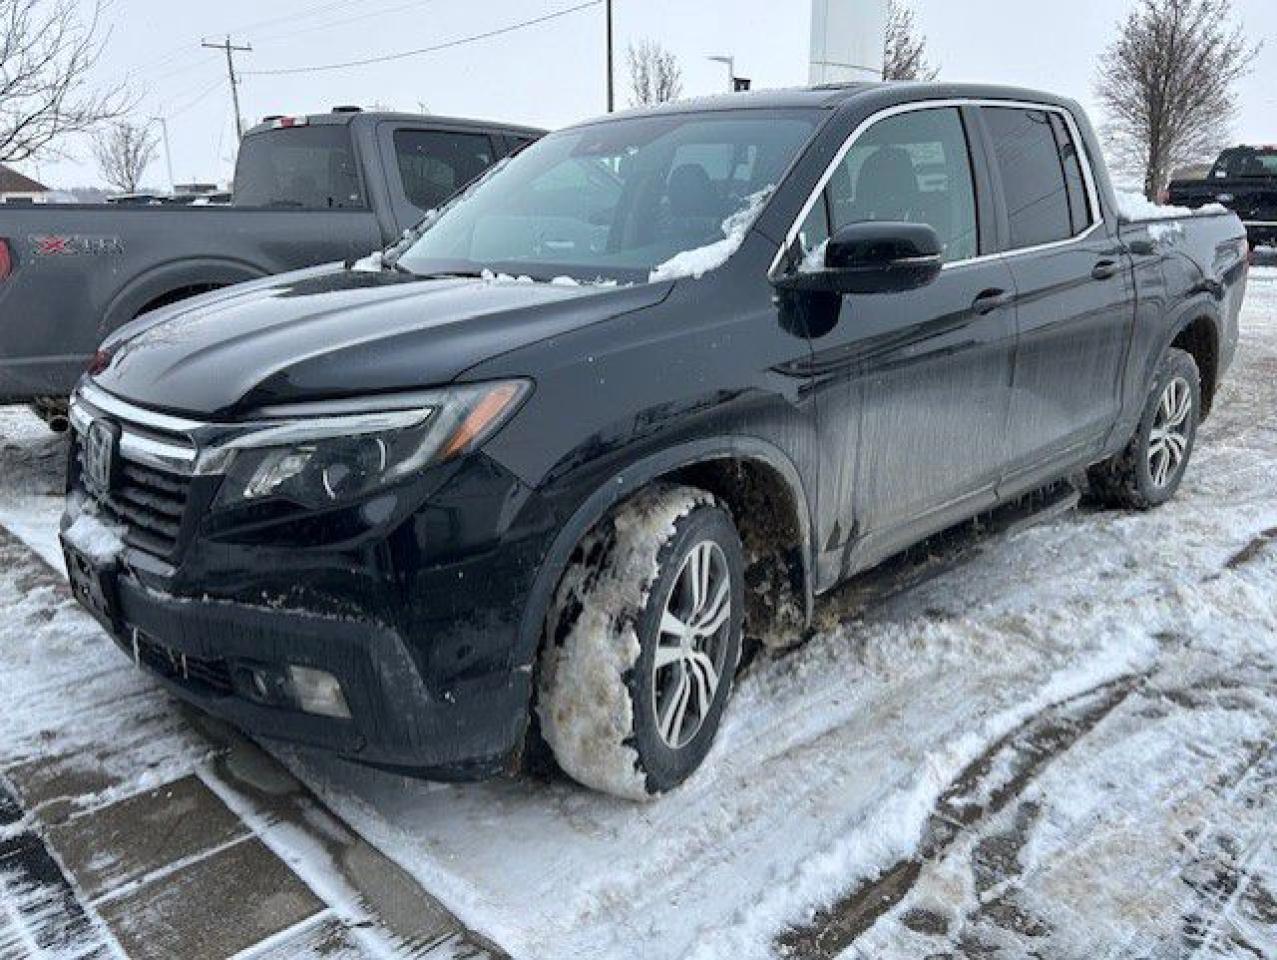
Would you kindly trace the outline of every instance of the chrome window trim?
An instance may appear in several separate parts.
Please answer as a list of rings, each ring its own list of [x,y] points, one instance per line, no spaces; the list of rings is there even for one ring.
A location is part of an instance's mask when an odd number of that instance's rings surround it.
[[[845,140],[818,180],[785,236],[768,270],[768,277],[776,277],[783,257],[797,239],[803,224],[845,157],[866,132],[880,121],[904,114],[923,110],[968,107],[998,107],[1052,112],[1061,115],[1077,148],[1093,222],[1090,226],[1072,237],[1039,245],[996,252],[946,263],[942,269],[952,269],[1059,248],[1085,240],[1104,224],[1103,213],[1089,151],[1074,117],[1068,109],[1057,105],[1030,101],[975,98],[944,98],[906,103],[885,108],[872,114],[858,125]]]

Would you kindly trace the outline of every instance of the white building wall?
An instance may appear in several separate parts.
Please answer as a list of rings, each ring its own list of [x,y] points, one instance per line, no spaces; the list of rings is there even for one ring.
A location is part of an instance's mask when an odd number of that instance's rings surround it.
[[[887,10],[887,0],[812,0],[810,63],[809,81],[813,84],[848,82],[881,79]]]

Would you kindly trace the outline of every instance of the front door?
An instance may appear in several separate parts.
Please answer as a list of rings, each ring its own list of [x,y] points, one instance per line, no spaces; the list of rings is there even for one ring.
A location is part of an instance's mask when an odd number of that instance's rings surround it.
[[[828,305],[824,323],[815,308],[810,323],[815,365],[813,377],[822,446],[820,560],[822,582],[844,576],[908,540],[942,526],[953,513],[971,513],[992,502],[1005,459],[1004,428],[1008,413],[1014,344],[1013,279],[1002,259],[980,257],[993,235],[980,227],[987,211],[985,179],[968,143],[970,116],[955,107],[926,107],[888,116],[867,129],[847,151],[800,230],[799,241],[809,253],[842,225],[871,220],[920,222],[934,226],[944,246],[945,268],[935,282],[914,292],[848,296]]]

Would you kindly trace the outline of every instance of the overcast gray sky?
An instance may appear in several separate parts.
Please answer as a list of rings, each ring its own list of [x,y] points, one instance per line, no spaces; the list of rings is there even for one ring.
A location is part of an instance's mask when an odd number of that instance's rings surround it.
[[[232,0],[196,4],[157,0],[112,0],[111,32],[99,71],[101,79],[127,77],[142,98],[139,114],[167,115],[176,179],[228,180],[234,144],[233,117],[223,55],[200,47],[200,40],[230,33],[235,41],[252,43],[253,52],[240,55],[242,112],[249,123],[267,114],[316,112],[350,103],[506,120],[555,127],[604,111],[603,6],[598,4],[520,31],[396,62],[296,75],[254,75],[252,71],[308,66],[380,56],[451,41],[576,6],[585,0]],[[1062,92],[1089,104],[1097,60],[1131,0],[914,0],[920,23],[944,79],[1014,83]],[[757,86],[788,86],[806,82],[810,15],[810,0],[615,0],[618,100],[626,103],[624,52],[627,42],[656,38],[680,57],[687,94],[719,91],[726,83],[726,67],[705,59],[712,54],[734,54],[738,74],[751,77]],[[1277,142],[1277,1],[1235,0],[1239,18],[1268,46],[1241,92],[1242,110],[1235,128],[1237,140]],[[53,187],[98,184],[101,179],[82,145],[72,145],[78,157],[19,166]],[[145,179],[158,186],[166,183],[162,154]]]

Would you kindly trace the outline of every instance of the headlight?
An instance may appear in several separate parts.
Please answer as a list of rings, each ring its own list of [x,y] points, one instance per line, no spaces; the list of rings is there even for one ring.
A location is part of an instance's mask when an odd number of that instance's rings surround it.
[[[346,413],[351,402],[278,408],[271,419],[254,423],[203,454],[201,471],[226,473],[215,505],[228,506],[279,497],[314,509],[359,499],[433,464],[443,462],[477,448],[511,416],[531,387],[527,381],[505,381],[443,389],[415,396],[408,408]]]

